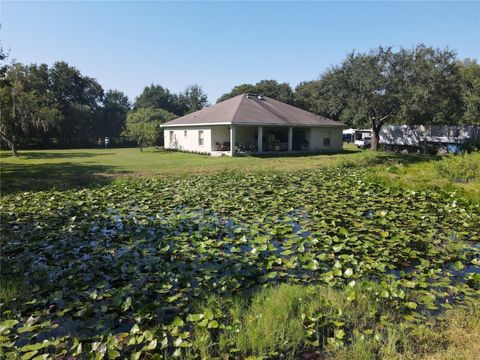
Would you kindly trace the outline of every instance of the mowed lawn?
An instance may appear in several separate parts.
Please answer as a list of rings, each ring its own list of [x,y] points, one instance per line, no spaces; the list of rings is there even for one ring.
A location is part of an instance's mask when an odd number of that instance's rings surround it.
[[[480,181],[466,183],[454,183],[441,177],[435,169],[435,163],[440,158],[432,156],[398,154],[399,153],[363,151],[350,144],[346,144],[342,152],[334,154],[315,154],[221,157],[168,151],[152,148],[141,151],[136,148],[43,150],[22,150],[19,157],[15,158],[7,151],[0,151],[1,189],[3,195],[23,191],[32,191],[54,189],[64,189],[102,185],[117,181],[127,181],[144,177],[155,177],[170,176],[179,177],[226,172],[239,173],[251,173],[294,172],[298,170],[332,166],[355,167],[368,168],[375,181],[385,181],[405,188],[422,189],[428,187],[437,187],[449,190],[456,190],[476,201],[480,201]]]
[[[200,174],[231,171],[270,171],[293,170],[333,165],[348,158],[359,151],[350,146],[340,154],[332,154],[293,156],[256,157],[252,156],[228,157],[214,157],[203,155],[166,151],[150,148],[142,152],[135,148],[48,150],[38,150],[20,151],[18,158],[12,157],[8,151],[1,151],[1,175],[2,191],[8,193],[16,191],[35,190],[56,188],[61,189],[109,182],[118,177],[157,176],[166,175],[181,176],[189,174]]]

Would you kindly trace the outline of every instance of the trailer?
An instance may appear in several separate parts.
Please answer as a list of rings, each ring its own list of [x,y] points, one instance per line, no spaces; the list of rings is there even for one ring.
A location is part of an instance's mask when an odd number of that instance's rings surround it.
[[[381,130],[379,135],[380,145],[386,150],[416,152],[420,151],[425,152],[439,153],[446,152],[458,152],[460,146],[469,142],[480,141],[480,126],[476,125],[445,126],[443,125],[384,125]]]

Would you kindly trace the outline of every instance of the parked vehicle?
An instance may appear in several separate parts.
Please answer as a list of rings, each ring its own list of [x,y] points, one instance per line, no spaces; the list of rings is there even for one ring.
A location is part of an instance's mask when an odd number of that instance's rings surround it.
[[[359,148],[365,149],[371,147],[372,135],[372,131],[369,129],[356,129],[354,133],[354,144]]]
[[[354,143],[358,148],[366,149],[371,147],[371,137],[367,136],[366,136],[359,140],[355,140]]]

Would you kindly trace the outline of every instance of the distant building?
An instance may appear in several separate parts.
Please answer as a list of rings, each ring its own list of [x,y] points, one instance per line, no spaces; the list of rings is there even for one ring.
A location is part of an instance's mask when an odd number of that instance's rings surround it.
[[[437,150],[440,148],[455,148],[462,144],[472,141],[480,140],[480,126],[474,125],[451,126],[433,125],[384,125],[380,132],[380,143],[385,150],[398,150],[407,149],[405,150],[428,149]]]
[[[162,124],[164,131],[164,143],[166,149],[176,149],[184,151],[200,152],[215,155],[233,155],[239,153],[319,152],[334,152],[339,151],[343,148],[342,135],[344,125],[338,122],[309,112],[265,96],[254,94],[242,94],[212,106]]]

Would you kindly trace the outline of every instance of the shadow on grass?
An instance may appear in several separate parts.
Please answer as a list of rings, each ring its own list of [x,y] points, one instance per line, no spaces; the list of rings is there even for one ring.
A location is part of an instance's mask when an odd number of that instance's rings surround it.
[[[115,153],[104,151],[106,152],[101,152],[101,151],[89,153],[90,152],[73,152],[51,151],[19,151],[19,159],[25,159],[29,160],[38,159],[52,159],[75,158],[80,158],[95,157],[107,155],[114,155]],[[3,153],[2,158],[12,157],[11,153]]]
[[[377,156],[382,162],[386,163],[397,162],[407,164],[412,164],[421,162],[425,162],[439,160],[441,157],[434,155],[412,154],[403,154],[395,152],[379,152]]]
[[[44,164],[2,164],[1,175],[1,193],[4,195],[22,191],[60,190],[109,184],[114,178],[107,174],[118,173],[114,166],[98,165],[89,165],[67,162],[62,163]]]
[[[398,162],[409,164],[428,161],[438,160],[441,157],[437,156],[418,154],[403,154],[395,152],[388,152],[382,151],[374,152],[369,150],[351,149],[344,149],[337,152],[330,152],[304,153],[300,152],[296,153],[274,153],[252,154],[238,155],[242,156],[268,159],[289,157],[292,158],[305,158],[322,156],[331,157],[329,156],[348,155],[352,155],[353,158],[345,157],[345,160],[350,160],[356,162],[364,157],[366,159],[371,158],[372,162],[376,164],[386,164]],[[360,160],[359,165],[364,165]]]
[[[351,154],[360,153],[362,150],[351,149],[353,150],[345,149],[340,151],[334,152],[297,152],[293,153],[285,152],[270,152],[259,154],[247,154],[249,153],[242,154],[242,153],[235,155],[238,156],[261,158],[265,158],[267,159],[272,158],[291,157],[295,158],[296,157],[315,157],[320,155],[325,156],[330,156],[346,154]]]

